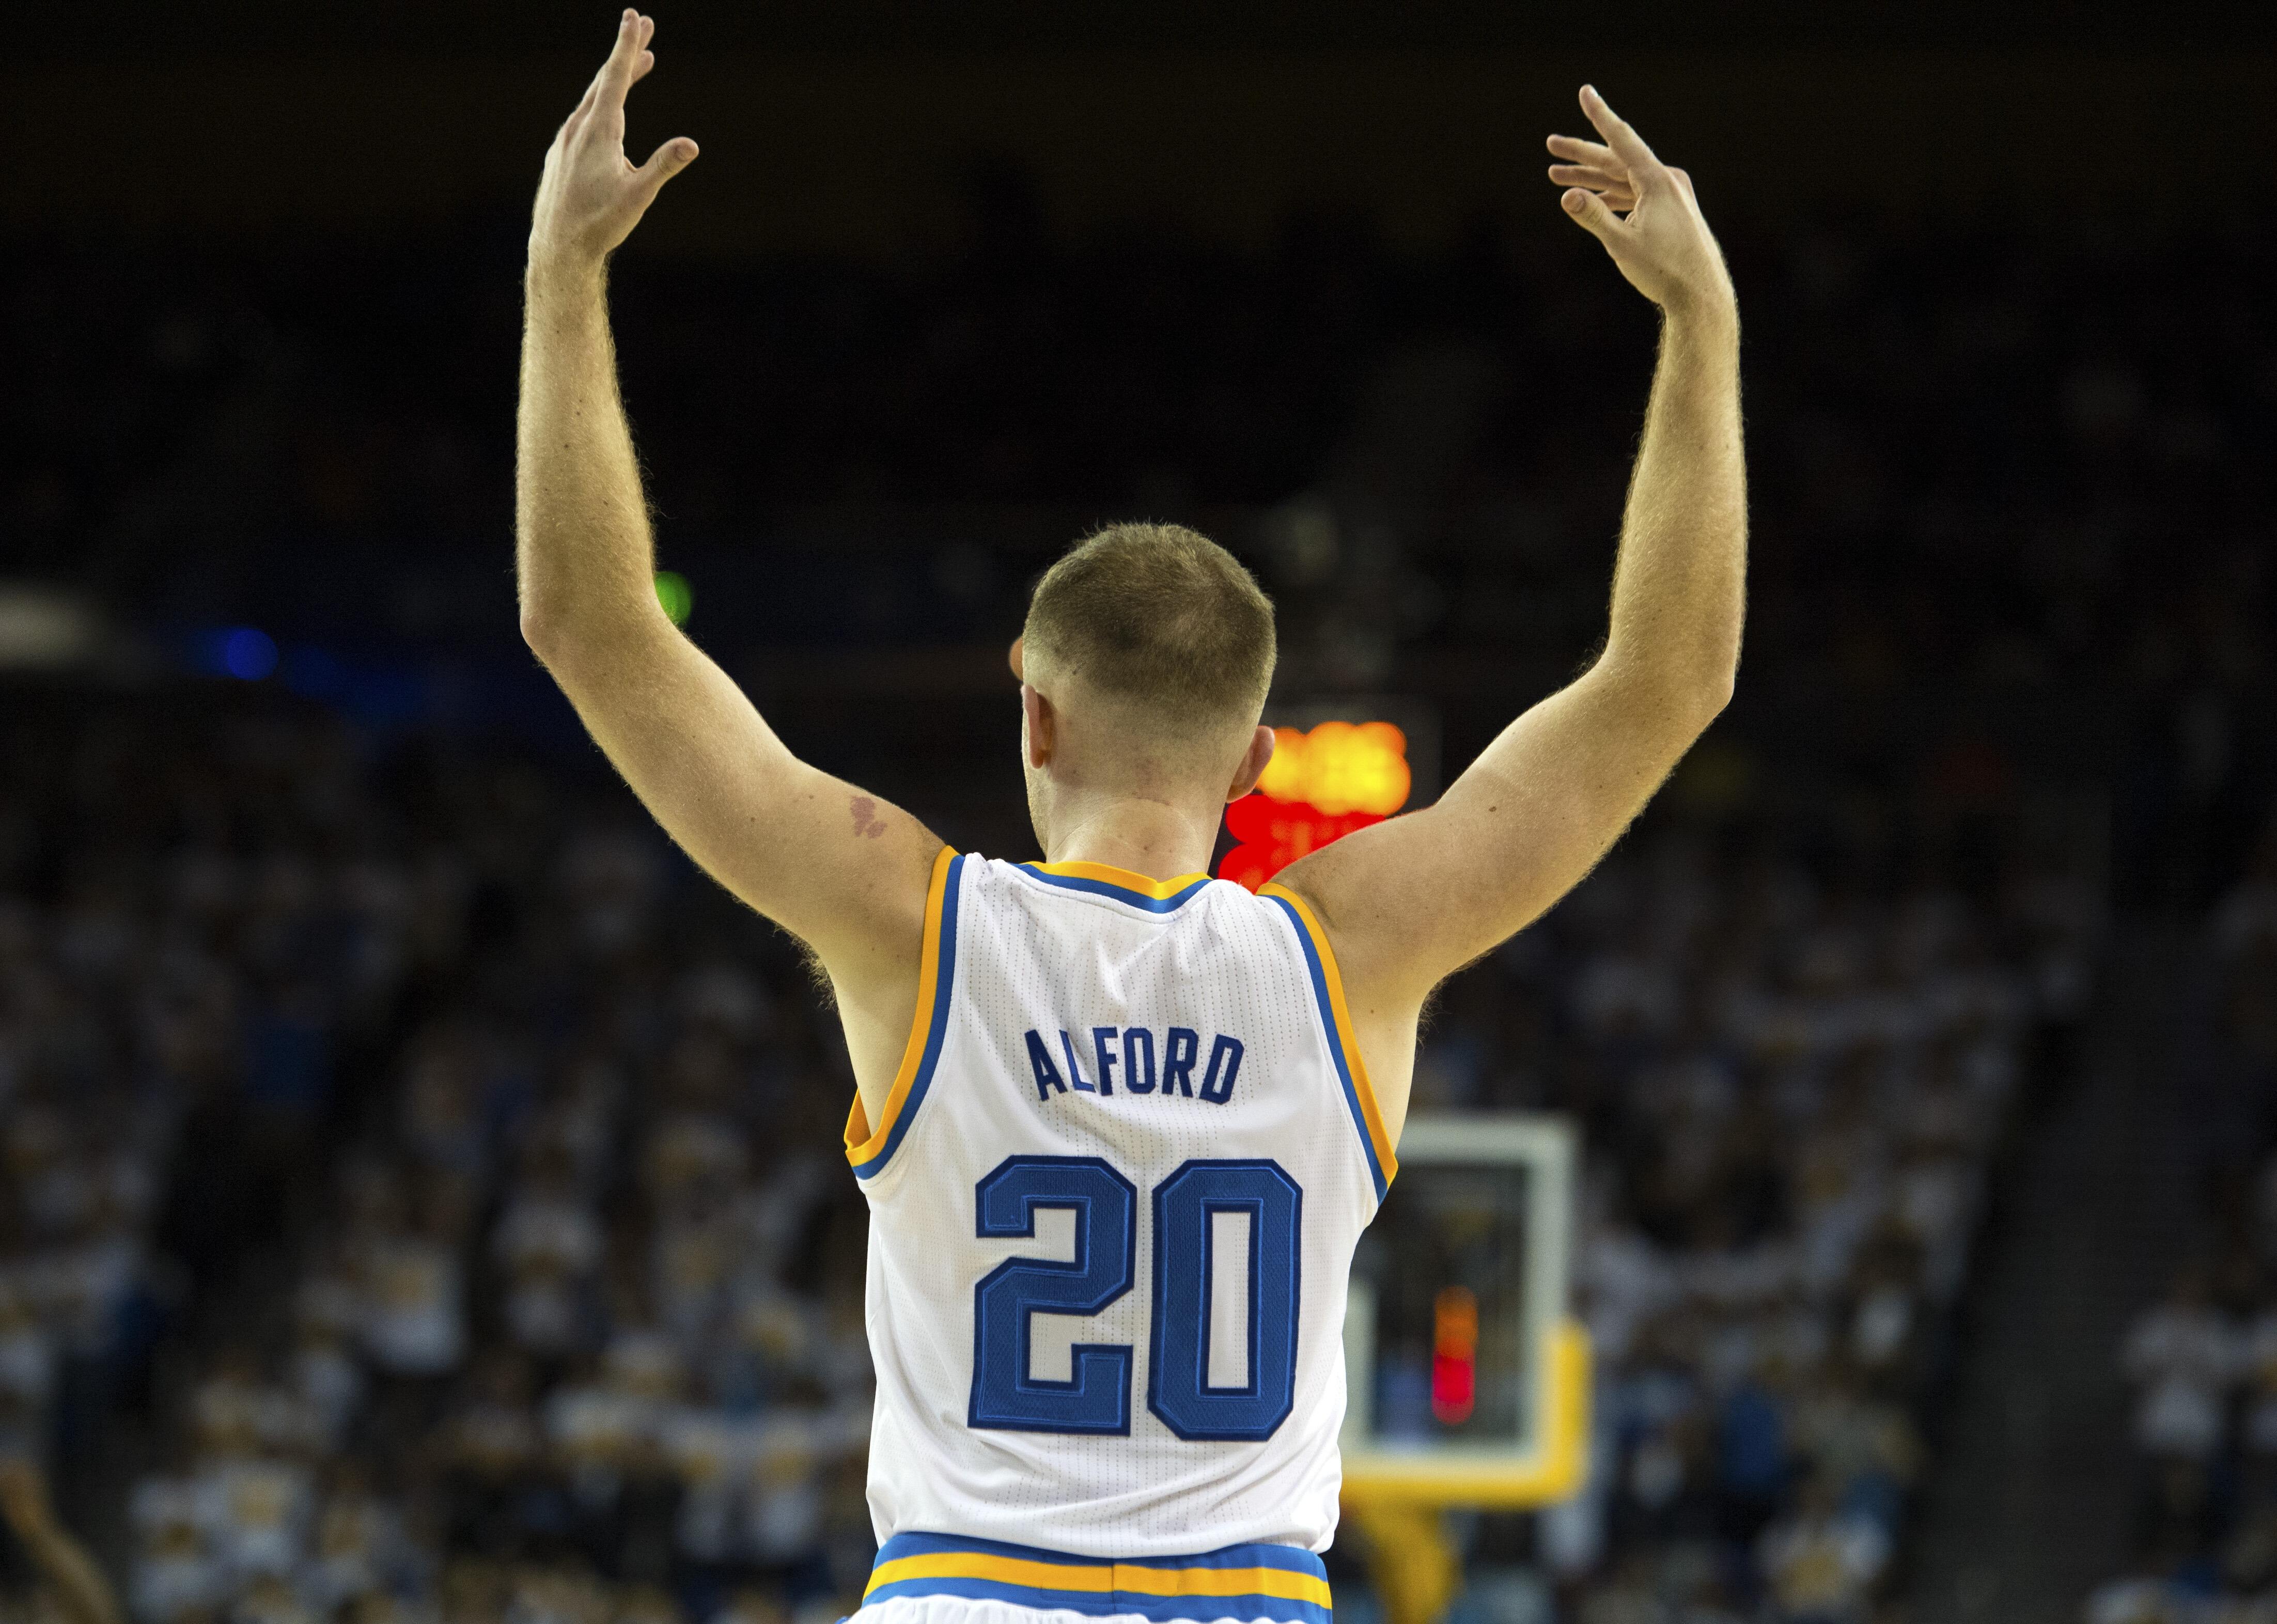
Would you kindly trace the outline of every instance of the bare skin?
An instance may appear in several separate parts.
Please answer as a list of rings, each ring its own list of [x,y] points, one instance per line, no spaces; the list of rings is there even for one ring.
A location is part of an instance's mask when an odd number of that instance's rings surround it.
[[[1580,105],[1603,141],[1550,137],[1564,206],[1663,315],[1661,355],[1626,507],[1604,652],[1584,675],[1517,719],[1430,808],[1373,827],[1306,858],[1281,875],[1329,931],[1386,1125],[1396,1137],[1405,1113],[1419,1012],[1438,981],[1541,915],[1602,857],[1732,694],[1740,639],[1746,532],[1734,302],[1728,275],[1684,172],[1666,166],[1587,88]],[[653,538],[616,378],[605,299],[605,261],[697,147],[676,138],[636,167],[624,155],[626,92],[654,66],[652,20],[627,11],[612,55],[548,151],[530,233],[517,484],[517,555],[523,632],[613,763],[673,837],[731,893],[806,941],[830,975],[867,1117],[879,1121],[915,1014],[925,890],[940,841],[906,812],[795,759],[738,689],[666,619],[653,590]],[[1163,880],[1205,870],[1226,803],[1249,792],[1271,756],[1272,733],[1253,724],[1169,738],[1015,644],[1009,660],[1022,698],[1022,762],[1033,824],[1049,861],[1093,861]]]
[[[666,181],[697,156],[694,141],[669,141],[637,169],[623,156],[625,92],[653,66],[651,21],[627,11],[612,54],[548,151],[531,228],[517,468],[517,554],[522,630],[606,754],[674,838],[728,890],[810,944],[831,976],[857,1076],[876,1112],[895,1067],[913,1015],[926,881],[940,842],[907,812],[794,758],[732,681],[666,618],[653,588],[653,540],[617,379],[605,301],[605,263]]]
[[[1580,104],[1603,142],[1555,134],[1547,141],[1565,212],[1600,240],[1623,275],[1663,313],[1660,354],[1625,511],[1605,646],[1588,672],[1514,721],[1429,808],[1359,831],[1294,864],[1279,877],[1316,908],[1339,958],[1359,1043],[1390,1130],[1404,1119],[1420,1010],[1437,982],[1536,919],[1599,861],[1732,696],[1744,614],[1747,527],[1735,301],[1727,271],[1685,172],[1664,165],[1591,88],[1583,88]]]

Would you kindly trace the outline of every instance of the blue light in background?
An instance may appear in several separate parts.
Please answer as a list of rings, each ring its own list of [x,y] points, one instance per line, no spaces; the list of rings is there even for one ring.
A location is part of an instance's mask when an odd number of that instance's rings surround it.
[[[320,704],[359,726],[383,732],[424,726],[460,734],[500,729],[526,734],[548,750],[588,751],[589,743],[573,713],[541,669],[515,651],[512,658],[467,659],[394,644],[344,648],[283,638],[256,627],[210,623],[155,629],[154,637],[177,658],[180,672],[201,678],[274,684],[301,699]]]
[[[232,676],[248,681],[262,681],[273,674],[278,663],[278,649],[270,637],[254,628],[236,628],[225,634],[222,649],[224,668]]]

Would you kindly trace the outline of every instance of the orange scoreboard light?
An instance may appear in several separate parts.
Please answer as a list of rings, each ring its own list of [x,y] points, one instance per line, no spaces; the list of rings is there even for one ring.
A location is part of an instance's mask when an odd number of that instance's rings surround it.
[[[1327,720],[1310,728],[1276,727],[1276,751],[1254,793],[1231,804],[1227,812],[1227,829],[1236,843],[1219,864],[1218,875],[1255,890],[1287,865],[1344,835],[1387,818],[1406,805],[1414,787],[1407,731],[1388,721]]]
[[[1435,1418],[1445,1425],[1458,1425],[1470,1419],[1475,1407],[1479,1317],[1476,1294],[1463,1285],[1450,1285],[1438,1292],[1435,1300],[1434,1353],[1431,1379],[1431,1407]]]

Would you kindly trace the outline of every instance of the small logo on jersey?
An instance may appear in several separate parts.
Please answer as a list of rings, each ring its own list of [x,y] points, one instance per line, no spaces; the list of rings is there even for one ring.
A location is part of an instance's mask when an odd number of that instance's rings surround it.
[[[1167,1029],[1158,1052],[1154,1033],[1146,1027],[1091,1027],[1087,1066],[1075,1041],[1064,1028],[1055,1033],[1056,1044],[1032,1028],[1023,1035],[1038,1095],[1041,1102],[1078,1093],[1111,1097],[1119,1086],[1127,1094],[1197,1098],[1217,1105],[1229,1102],[1235,1087],[1245,1046],[1231,1036],[1215,1034],[1204,1062],[1201,1035],[1193,1029],[1174,1026]]]

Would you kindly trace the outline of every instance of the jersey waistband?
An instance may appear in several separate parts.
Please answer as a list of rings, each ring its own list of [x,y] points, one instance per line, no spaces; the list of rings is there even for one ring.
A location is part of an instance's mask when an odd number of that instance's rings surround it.
[[[894,1597],[941,1595],[994,1599],[1029,1608],[1066,1610],[1095,1616],[1137,1615],[1154,1620],[1203,1624],[1226,1620],[1269,1620],[1291,1624],[1331,1624],[1331,1594],[1320,1557],[1298,1546],[1247,1544],[1196,1555],[1119,1559],[1075,1555],[999,1542],[923,1533],[895,1535],[879,1552],[863,1601],[865,1605]]]

